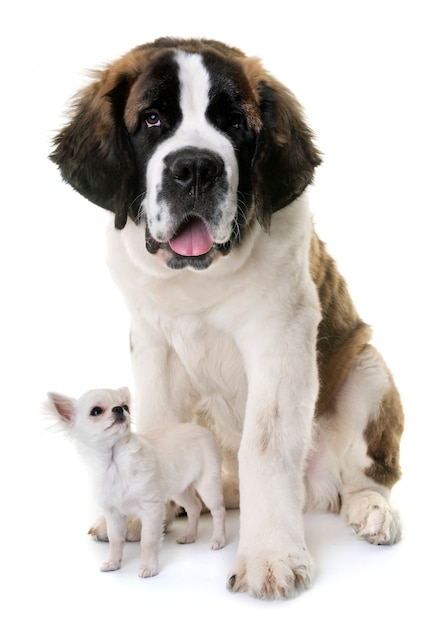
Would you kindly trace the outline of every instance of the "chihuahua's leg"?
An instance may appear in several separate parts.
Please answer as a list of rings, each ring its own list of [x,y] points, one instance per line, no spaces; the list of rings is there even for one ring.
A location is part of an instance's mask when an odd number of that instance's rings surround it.
[[[141,560],[138,575],[143,578],[157,575],[158,571],[158,561],[160,546],[162,540],[165,514],[165,504],[162,502],[148,502],[143,505],[141,509]]]
[[[108,560],[100,566],[101,571],[113,571],[120,568],[123,553],[123,549],[126,533],[126,516],[116,511],[106,512],[107,531],[109,544],[109,549]]]
[[[108,541],[106,522],[104,516],[100,516],[88,531],[88,533],[94,540],[106,542]],[[141,519],[134,517],[128,517],[127,520],[126,537],[126,541],[131,542],[138,542],[141,538]],[[164,531],[167,531],[171,523],[178,515],[180,511],[180,507],[173,502],[168,502],[166,505],[166,510],[164,524]]]
[[[177,543],[182,544],[192,543],[196,540],[198,524],[202,506],[200,501],[195,492],[194,488],[191,486],[175,498],[176,503],[183,507],[187,515],[187,525],[185,534],[177,539]]]
[[[197,484],[197,490],[201,498],[210,511],[213,521],[213,532],[210,545],[211,549],[216,550],[225,546],[225,512],[224,499],[222,485],[222,480],[220,476],[216,475],[202,478]]]

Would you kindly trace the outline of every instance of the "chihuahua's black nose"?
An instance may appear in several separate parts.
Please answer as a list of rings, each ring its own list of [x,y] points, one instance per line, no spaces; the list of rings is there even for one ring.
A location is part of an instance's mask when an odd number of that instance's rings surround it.
[[[125,422],[127,418],[126,417],[124,413],[124,407],[122,406],[117,406],[113,407],[112,412],[113,413],[115,417],[115,421],[121,423]]]

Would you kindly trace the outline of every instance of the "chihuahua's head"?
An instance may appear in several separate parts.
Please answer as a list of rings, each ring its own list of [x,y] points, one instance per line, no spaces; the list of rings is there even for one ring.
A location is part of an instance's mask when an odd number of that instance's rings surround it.
[[[77,399],[56,393],[48,393],[47,412],[56,417],[58,423],[79,443],[90,445],[106,444],[107,446],[112,445],[119,438],[129,433],[131,429],[131,421],[129,409],[130,401],[130,393],[127,387],[116,389],[96,389],[87,392]]]

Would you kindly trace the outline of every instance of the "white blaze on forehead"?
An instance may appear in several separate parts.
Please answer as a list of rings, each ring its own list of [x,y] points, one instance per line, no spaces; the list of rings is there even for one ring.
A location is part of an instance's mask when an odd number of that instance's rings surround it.
[[[236,197],[238,181],[238,167],[233,147],[228,138],[207,121],[206,114],[209,103],[210,78],[200,55],[179,51],[175,56],[179,69],[181,122],[174,134],[160,144],[149,161],[147,168],[147,194],[142,207],[152,234],[157,240],[169,235],[170,209],[166,202],[159,204],[157,197],[162,185],[162,177],[165,156],[184,147],[195,147],[212,151],[221,157],[224,163],[228,181],[228,190],[225,205],[220,207],[223,214],[222,222],[219,229],[220,233],[215,233],[221,240],[228,239],[230,227],[236,211]],[[154,224],[157,215],[158,225]]]
[[[180,52],[176,55],[179,66],[180,96],[180,107],[183,115],[182,128],[183,132],[197,131],[198,135],[204,130],[208,124],[205,115],[209,102],[210,79],[207,71],[203,65],[201,57],[183,52]]]
[[[201,56],[197,54],[192,54],[181,51],[175,55],[179,66],[180,96],[180,106],[183,118],[180,127],[173,138],[173,142],[179,141],[180,146],[189,145],[200,148],[205,148],[217,152],[227,162],[234,154],[231,142],[206,119],[206,112],[209,105],[210,79],[208,72],[203,63]],[[185,137],[190,143],[185,143]]]

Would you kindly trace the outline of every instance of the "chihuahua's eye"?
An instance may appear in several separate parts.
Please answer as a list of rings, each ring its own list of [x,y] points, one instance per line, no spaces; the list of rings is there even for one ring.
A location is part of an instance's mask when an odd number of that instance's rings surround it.
[[[124,404],[122,407],[125,412],[129,413],[129,409],[128,405]]]
[[[96,406],[92,408],[90,412],[90,416],[97,416],[103,413],[103,409],[101,407],[97,406]]]

